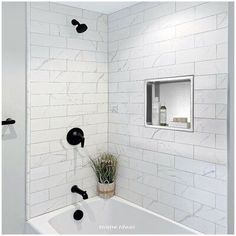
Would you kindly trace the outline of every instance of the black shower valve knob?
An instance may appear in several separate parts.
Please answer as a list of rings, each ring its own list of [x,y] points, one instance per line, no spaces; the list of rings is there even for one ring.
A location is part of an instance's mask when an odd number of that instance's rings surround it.
[[[84,132],[79,128],[72,128],[67,134],[67,142],[71,145],[77,145],[81,143],[81,146],[83,149],[85,141]]]

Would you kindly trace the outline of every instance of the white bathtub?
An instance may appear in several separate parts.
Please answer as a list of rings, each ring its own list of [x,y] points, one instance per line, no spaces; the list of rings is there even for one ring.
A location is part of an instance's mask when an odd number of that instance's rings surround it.
[[[173,221],[152,212],[115,196],[115,197],[106,200],[96,197],[89,199],[78,204],[76,207],[72,205],[31,219],[27,223],[28,233],[49,234],[198,234],[198,232]],[[82,220],[76,222],[73,218],[73,214],[76,209],[81,209],[84,214]]]

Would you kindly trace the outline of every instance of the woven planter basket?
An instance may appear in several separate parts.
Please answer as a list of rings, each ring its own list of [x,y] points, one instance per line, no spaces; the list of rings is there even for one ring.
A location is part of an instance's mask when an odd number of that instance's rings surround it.
[[[115,192],[115,182],[109,184],[105,184],[99,183],[97,185],[98,196],[99,196],[103,198],[112,198],[110,197],[114,196]]]

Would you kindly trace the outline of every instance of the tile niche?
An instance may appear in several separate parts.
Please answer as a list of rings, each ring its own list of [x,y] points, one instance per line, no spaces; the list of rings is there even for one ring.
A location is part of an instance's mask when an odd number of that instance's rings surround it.
[[[145,125],[148,127],[164,129],[169,129],[187,131],[193,132],[193,80],[194,76],[192,74],[188,76],[183,76],[163,78],[149,79],[145,81]]]

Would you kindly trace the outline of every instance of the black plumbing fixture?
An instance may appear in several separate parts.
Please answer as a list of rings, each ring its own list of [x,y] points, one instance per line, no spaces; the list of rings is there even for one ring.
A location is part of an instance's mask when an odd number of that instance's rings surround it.
[[[2,125],[6,125],[15,124],[15,120],[11,119],[12,118],[8,118],[4,121],[2,121]]]
[[[80,187],[79,189],[77,185],[73,185],[75,186],[72,186],[71,191],[72,193],[76,193],[80,194],[83,198],[84,200],[88,199],[88,197],[87,192],[80,189]]]
[[[80,187],[79,189],[77,185],[73,185],[75,186],[72,186],[71,191],[72,193],[76,193],[80,194],[83,198],[84,200],[88,199],[88,197],[87,192],[80,189]],[[83,211],[81,210],[76,210],[73,215],[73,218],[78,221],[79,219],[80,221],[83,217]]]
[[[83,211],[79,210],[76,210],[73,215],[73,218],[78,221],[79,219],[80,221],[83,217]]]
[[[78,33],[82,33],[86,31],[88,28],[86,24],[81,24],[75,19],[74,19],[71,21],[72,25],[77,26],[76,29],[76,30]]]
[[[69,144],[74,145],[79,145],[77,144],[81,143],[81,146],[83,149],[85,141],[84,134],[84,132],[79,128],[72,128],[67,134],[67,140]]]

